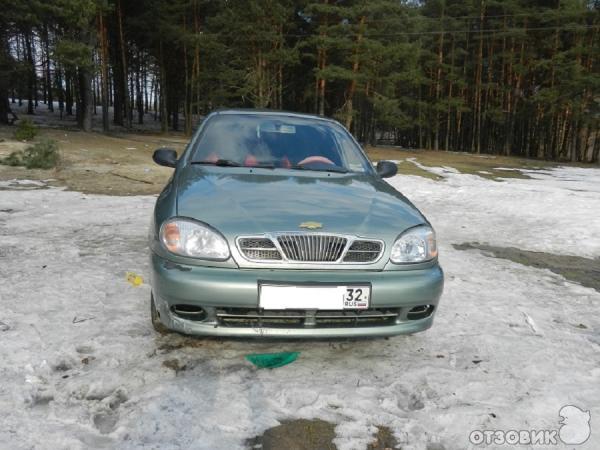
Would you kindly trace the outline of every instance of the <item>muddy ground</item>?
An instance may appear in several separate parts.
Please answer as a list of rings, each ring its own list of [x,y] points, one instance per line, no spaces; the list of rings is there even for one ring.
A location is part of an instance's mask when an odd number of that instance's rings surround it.
[[[522,265],[543,269],[547,269],[562,276],[567,279],[600,292],[600,258],[586,258],[578,256],[566,255],[559,255],[543,252],[536,252],[528,251],[512,247],[501,247],[475,243],[464,243],[460,244],[454,244],[453,247],[458,250],[478,250],[489,256],[506,259]]]

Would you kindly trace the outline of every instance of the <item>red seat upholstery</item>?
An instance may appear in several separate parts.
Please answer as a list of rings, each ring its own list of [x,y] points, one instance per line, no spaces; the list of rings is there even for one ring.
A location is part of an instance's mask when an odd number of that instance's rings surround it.
[[[244,166],[249,167],[253,167],[257,165],[258,165],[258,160],[253,155],[249,154],[245,157]]]

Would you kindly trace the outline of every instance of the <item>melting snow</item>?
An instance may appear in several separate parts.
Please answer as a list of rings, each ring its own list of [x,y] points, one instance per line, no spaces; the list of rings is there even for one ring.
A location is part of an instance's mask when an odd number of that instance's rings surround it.
[[[558,429],[558,410],[568,403],[591,411],[592,435],[583,448],[600,448],[600,293],[572,283],[555,274],[470,251],[456,251],[451,244],[472,241],[554,253],[600,257],[600,169],[563,168],[529,174],[535,179],[497,182],[441,169],[446,179],[438,182],[413,176],[397,176],[390,181],[420,207],[439,232],[441,260],[448,280],[434,327],[425,333],[385,340],[295,342],[222,340],[192,340],[177,335],[157,336],[151,328],[148,316],[149,285],[135,287],[125,280],[129,270],[149,279],[145,238],[154,197],[106,197],[49,189],[5,190],[0,195],[0,447],[15,449],[154,448],[190,448],[223,449],[244,448],[244,441],[287,418],[320,418],[337,424],[335,443],[342,449],[363,449],[378,425],[388,426],[405,448],[468,448],[471,430]],[[297,362],[275,370],[259,370],[243,360],[246,353],[302,351]]]

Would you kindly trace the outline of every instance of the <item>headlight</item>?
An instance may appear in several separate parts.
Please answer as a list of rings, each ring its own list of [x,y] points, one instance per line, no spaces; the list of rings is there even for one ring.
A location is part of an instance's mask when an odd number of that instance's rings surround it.
[[[391,251],[390,260],[396,264],[425,262],[436,257],[438,253],[437,248],[435,233],[429,226],[418,226],[407,231],[398,238],[392,247]]]
[[[214,260],[225,260],[229,258],[230,254],[229,247],[224,237],[219,233],[206,225],[187,219],[170,219],[161,225],[160,234],[160,239],[164,246],[172,253],[182,256]]]

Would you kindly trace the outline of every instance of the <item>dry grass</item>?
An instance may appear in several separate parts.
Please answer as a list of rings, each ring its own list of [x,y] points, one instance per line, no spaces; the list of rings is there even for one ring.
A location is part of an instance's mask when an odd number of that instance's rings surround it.
[[[48,138],[56,140],[60,148],[61,165],[58,169],[44,170],[29,170],[19,167],[0,166],[0,179],[54,179],[53,185],[65,185],[72,190],[91,193],[126,195],[155,194],[161,190],[173,170],[158,166],[152,160],[152,152],[159,147],[169,147],[182,152],[187,140],[182,135],[123,134],[108,135],[67,130],[49,129],[41,129],[39,139]],[[21,149],[26,145],[11,138],[11,127],[1,127],[0,132],[0,157],[7,156],[10,152]]]
[[[60,149],[61,163],[58,168],[46,170],[36,169],[30,170],[20,167],[0,166],[0,180],[21,179],[46,180],[52,179],[51,185],[65,186],[69,189],[83,192],[113,195],[132,195],[155,194],[161,191],[173,170],[155,165],[151,157],[154,150],[160,147],[169,147],[181,152],[189,139],[180,133],[163,135],[154,133],[135,134],[117,133],[109,135],[76,131],[72,129],[41,127],[37,140],[48,138],[57,141]],[[416,161],[425,167],[451,167],[463,173],[472,174],[495,180],[506,178],[528,178],[520,169],[539,169],[553,167],[558,163],[520,158],[439,151],[407,150],[390,147],[367,147],[367,153],[372,160],[386,159],[399,161],[399,173],[439,180],[444,178],[416,165],[410,160]],[[31,145],[13,139],[14,127],[0,127],[0,158]]]
[[[462,173],[477,175],[485,178],[497,180],[504,178],[530,178],[518,169],[538,170],[566,164],[539,160],[491,155],[477,155],[468,153],[424,150],[408,150],[391,147],[367,147],[367,153],[372,160],[380,160],[385,159],[403,161],[399,165],[399,173],[423,176],[431,178],[436,176],[428,172],[431,175],[422,175],[423,170],[411,163],[409,159],[413,159],[426,167],[439,167],[444,166],[451,167]],[[512,170],[499,170],[503,168]]]

